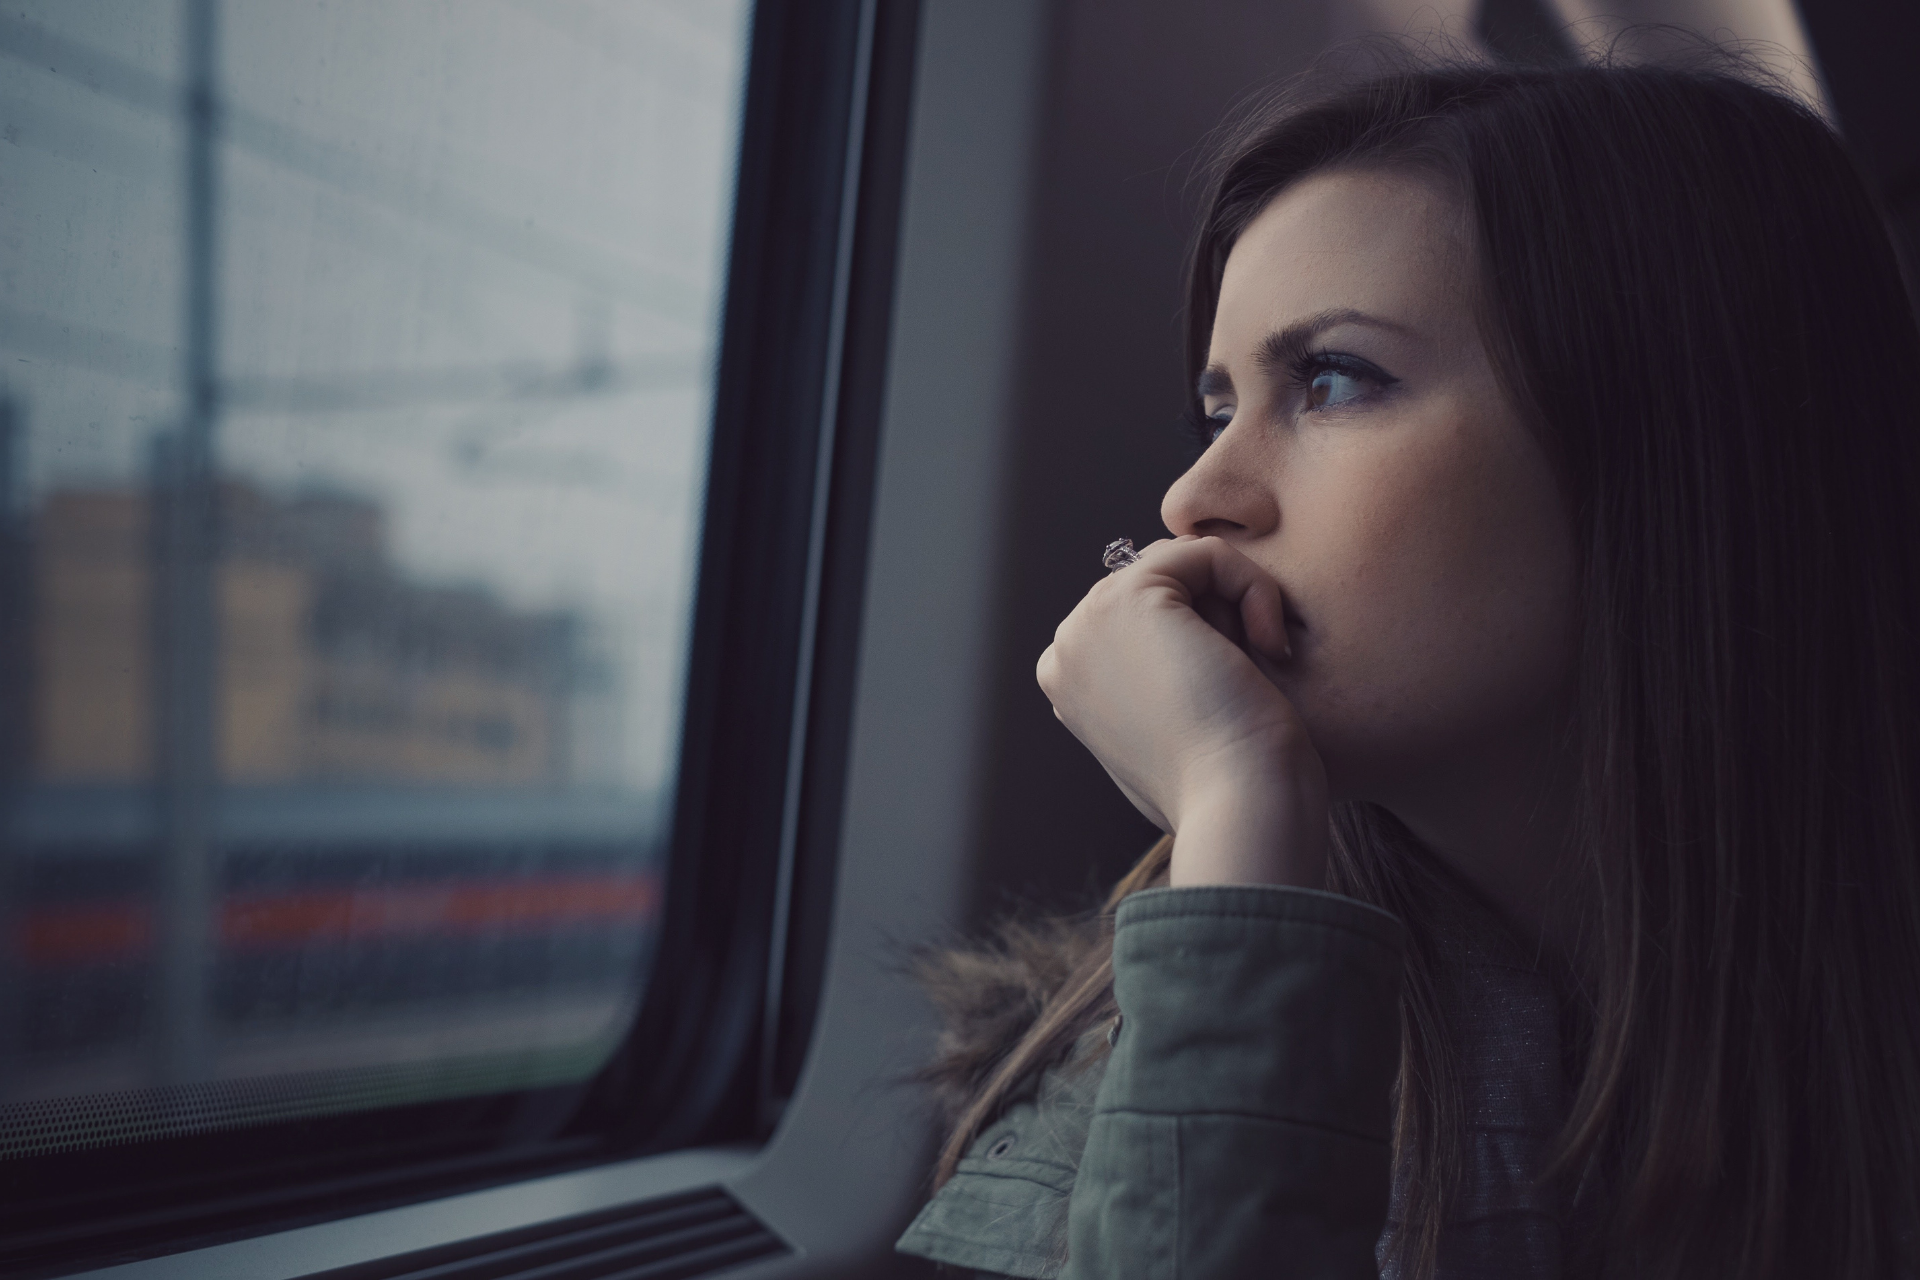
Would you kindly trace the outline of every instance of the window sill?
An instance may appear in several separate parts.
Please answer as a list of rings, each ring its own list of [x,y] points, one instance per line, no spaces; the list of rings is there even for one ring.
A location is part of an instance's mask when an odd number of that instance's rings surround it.
[[[755,1165],[762,1153],[755,1147],[726,1147],[676,1152],[555,1175],[397,1208],[79,1273],[72,1280],[295,1280],[321,1272],[663,1196],[695,1188],[733,1182]]]

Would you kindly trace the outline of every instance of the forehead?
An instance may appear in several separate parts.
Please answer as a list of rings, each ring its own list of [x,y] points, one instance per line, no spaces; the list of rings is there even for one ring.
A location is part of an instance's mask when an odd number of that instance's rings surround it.
[[[1342,170],[1311,175],[1278,194],[1236,241],[1223,274],[1213,342],[1215,359],[1232,359],[1236,351],[1308,316],[1339,309],[1359,310],[1440,335],[1469,319],[1466,289],[1470,244],[1460,205],[1438,182],[1416,175],[1374,170]]]

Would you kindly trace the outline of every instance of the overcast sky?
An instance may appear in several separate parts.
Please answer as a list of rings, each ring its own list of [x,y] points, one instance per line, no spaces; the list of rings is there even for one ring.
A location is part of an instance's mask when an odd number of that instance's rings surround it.
[[[671,764],[706,444],[710,369],[728,232],[746,0],[230,0],[224,11],[220,69],[230,113],[222,159],[221,367],[234,399],[218,430],[222,469],[278,492],[338,488],[382,501],[403,568],[421,581],[482,583],[520,606],[578,608],[620,667],[627,782],[649,788]],[[0,20],[0,378],[26,412],[28,497],[58,486],[138,483],[149,437],[178,418],[182,261],[179,0],[13,0]],[[585,361],[611,370],[601,390],[568,390],[563,379]]]

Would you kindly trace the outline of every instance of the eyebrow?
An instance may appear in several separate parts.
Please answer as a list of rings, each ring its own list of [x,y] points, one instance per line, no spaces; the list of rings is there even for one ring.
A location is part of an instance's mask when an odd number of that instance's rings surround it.
[[[1413,330],[1404,325],[1356,310],[1341,308],[1322,311],[1268,335],[1258,346],[1255,361],[1262,370],[1290,367],[1309,351],[1313,340],[1326,330],[1345,324],[1354,324],[1381,329],[1404,336],[1414,336]],[[1196,394],[1201,398],[1229,393],[1234,389],[1232,378],[1224,366],[1216,363],[1203,370],[1197,379]]]

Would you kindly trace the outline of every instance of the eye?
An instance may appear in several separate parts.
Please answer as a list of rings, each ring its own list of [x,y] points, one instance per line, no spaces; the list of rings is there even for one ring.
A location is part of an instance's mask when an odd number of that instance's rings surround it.
[[[1333,369],[1323,369],[1312,376],[1308,389],[1309,408],[1319,409],[1346,403],[1364,394],[1367,388],[1361,379],[1349,373]]]
[[[1203,442],[1210,444],[1219,437],[1232,420],[1233,410],[1229,408],[1222,408],[1207,416],[1203,421]]]
[[[1304,393],[1304,410],[1308,412],[1340,408],[1362,402],[1395,383],[1395,379],[1367,361],[1354,356],[1327,352],[1311,352],[1300,355],[1291,370],[1291,382]]]

